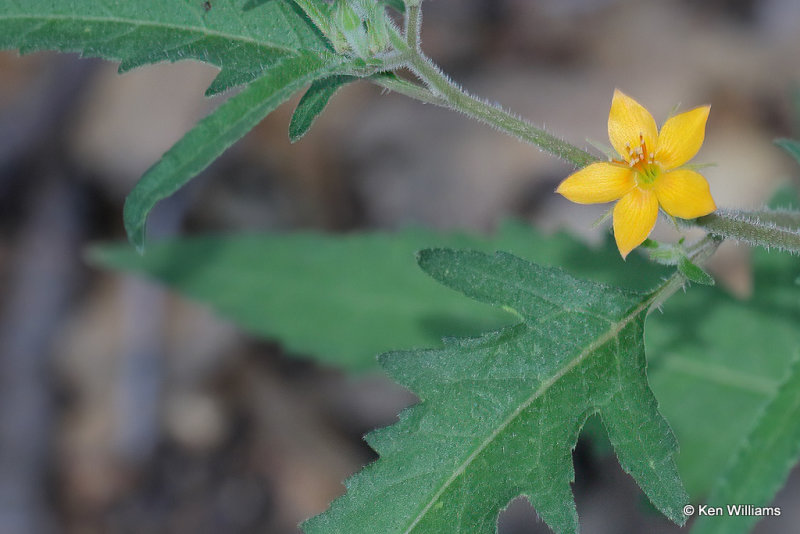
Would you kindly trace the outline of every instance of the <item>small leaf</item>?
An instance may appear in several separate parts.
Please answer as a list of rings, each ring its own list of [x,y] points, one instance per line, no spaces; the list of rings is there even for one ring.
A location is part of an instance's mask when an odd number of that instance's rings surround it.
[[[339,75],[317,80],[311,86],[301,99],[292,117],[289,129],[289,136],[292,143],[296,142],[305,135],[333,96],[341,87],[358,79],[352,76]]]
[[[699,284],[711,286],[715,285],[715,281],[713,277],[701,268],[690,261],[687,257],[683,256],[678,261],[678,269],[685,277],[691,281]]]
[[[750,433],[743,439],[733,460],[716,484],[708,500],[708,506],[725,508],[730,505],[740,505],[748,504],[758,507],[767,507],[779,489],[785,483],[789,470],[797,463],[800,456],[800,380],[800,359],[795,358],[789,375],[760,415]],[[761,517],[726,513],[718,517],[699,517],[692,529],[692,534],[743,534],[749,532]]]
[[[348,492],[323,513],[302,525],[307,534],[369,533],[396,534],[457,532],[494,533],[498,512],[514,498],[524,494],[540,516],[555,532],[577,532],[578,521],[570,486],[574,478],[571,451],[588,416],[599,413],[623,469],[632,475],[658,509],[678,524],[686,522],[681,509],[688,500],[673,462],[678,446],[647,384],[643,337],[644,320],[651,301],[646,295],[631,293],[572,278],[561,271],[535,265],[505,253],[490,254],[440,249],[420,252],[419,265],[438,281],[479,301],[512,308],[524,319],[518,324],[471,339],[449,339],[441,349],[386,353],[379,359],[389,374],[419,396],[422,402],[404,412],[396,425],[368,434],[367,440],[381,458],[347,481]]]
[[[800,142],[792,139],[783,138],[779,138],[774,141],[775,144],[782,148],[800,164]]]
[[[381,0],[386,6],[391,8],[401,14],[405,13],[405,2],[402,0]]]
[[[319,76],[340,66],[339,62],[326,65],[317,55],[303,54],[284,60],[202,120],[169,150],[162,158],[146,172],[126,199],[123,216],[126,230],[130,240],[138,249],[143,250],[145,239],[145,226],[147,215],[157,202],[171,195],[212,162],[237,140],[243,136],[275,108],[303,86]]]

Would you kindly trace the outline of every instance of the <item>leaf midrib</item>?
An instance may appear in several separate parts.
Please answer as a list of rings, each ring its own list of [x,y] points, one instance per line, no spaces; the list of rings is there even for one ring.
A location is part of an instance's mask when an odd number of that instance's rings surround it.
[[[253,44],[260,47],[280,50],[291,54],[296,53],[296,49],[277,44],[273,42],[259,40],[241,35],[233,34],[198,26],[187,26],[171,23],[158,22],[150,20],[130,19],[115,17],[89,16],[79,16],[55,15],[39,16],[25,14],[27,15],[11,15],[0,17],[0,21],[16,19],[20,20],[29,19],[33,21],[71,21],[93,23],[111,23],[143,27],[150,27],[168,30],[177,30],[200,34],[205,37],[211,36],[222,38],[229,41]],[[321,52],[313,51],[318,54]]]
[[[608,331],[586,347],[581,353],[563,367],[551,377],[544,381],[536,391],[516,408],[456,469],[452,474],[433,495],[425,506],[406,529],[403,534],[410,534],[448,488],[491,443],[524,411],[570,371],[579,365],[598,349],[618,336],[620,332],[649,307],[655,296],[651,295],[632,310],[620,321],[612,324]]]

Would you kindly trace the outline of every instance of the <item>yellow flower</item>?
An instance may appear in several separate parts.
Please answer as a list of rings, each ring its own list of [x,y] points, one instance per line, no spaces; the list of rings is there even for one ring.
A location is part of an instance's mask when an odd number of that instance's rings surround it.
[[[680,168],[697,153],[703,142],[710,106],[699,107],[668,119],[659,132],[652,116],[643,106],[619,90],[615,90],[608,120],[609,140],[621,158],[591,164],[567,177],[555,191],[573,202],[584,204],[618,201],[613,210],[613,229],[618,248],[623,258],[646,239],[654,227],[658,214],[659,206],[668,214],[678,218],[691,219],[712,213],[716,207],[705,178],[696,171]]]

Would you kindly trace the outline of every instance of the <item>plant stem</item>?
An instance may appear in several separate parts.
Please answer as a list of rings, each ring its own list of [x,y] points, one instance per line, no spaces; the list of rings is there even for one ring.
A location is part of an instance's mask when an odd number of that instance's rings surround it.
[[[499,107],[469,94],[452,81],[428,58],[421,52],[419,39],[422,16],[418,1],[406,1],[405,43],[401,43],[395,38],[392,43],[400,54],[408,54],[409,60],[406,66],[416,74],[427,86],[429,95],[406,84],[399,85],[380,78],[372,79],[378,84],[419,100],[449,108],[462,113],[494,127],[519,139],[532,144],[569,162],[578,167],[582,167],[598,160],[596,157]]]
[[[581,149],[520,118],[497,106],[469,94],[454,83],[428,58],[418,52],[412,56],[410,67],[426,84],[434,95],[441,97],[446,106],[494,127],[517,138],[535,145],[546,151],[579,167],[598,161],[596,157]]]
[[[800,233],[796,229],[779,226],[775,221],[781,221],[786,222],[797,218],[799,214],[788,212],[739,212],[731,210],[719,210],[714,213],[694,220],[693,224],[704,229],[712,234],[745,242],[767,248],[773,247],[793,253],[800,253]]]
[[[405,29],[406,37],[406,43],[410,51],[418,55],[420,49],[419,41],[421,22],[421,10],[419,5],[413,5],[409,4],[406,8],[406,25]]]
[[[446,107],[446,101],[430,92],[426,87],[398,77],[392,74],[379,74],[369,78],[373,83],[392,91],[425,103]]]

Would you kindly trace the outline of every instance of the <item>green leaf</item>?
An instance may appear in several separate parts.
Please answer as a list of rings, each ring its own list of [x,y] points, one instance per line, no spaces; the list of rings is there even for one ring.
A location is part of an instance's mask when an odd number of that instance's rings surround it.
[[[545,237],[523,223],[506,224],[492,237],[437,233],[419,229],[392,233],[352,234],[345,236],[310,234],[194,238],[151,244],[145,256],[139,256],[128,247],[119,245],[96,248],[93,259],[108,268],[146,275],[206,304],[254,333],[281,341],[290,350],[350,370],[373,369],[376,354],[392,349],[433,346],[445,335],[472,335],[511,321],[510,316],[451,295],[415,271],[413,252],[426,247],[462,247],[486,251],[509,250],[530,260],[566,268],[573,275],[640,290],[652,288],[668,271],[632,254],[622,263],[612,241],[595,250],[564,234]],[[800,267],[797,257],[755,250],[753,296],[745,300],[731,296],[721,287],[694,287],[685,294],[677,293],[648,322],[646,337],[650,380],[661,407],[682,445],[677,465],[694,503],[705,497],[786,373],[790,358],[800,344],[800,286],[795,284]]]
[[[514,309],[523,322],[476,338],[447,340],[444,348],[384,354],[380,361],[390,375],[419,396],[422,402],[402,414],[397,425],[368,434],[367,440],[381,458],[347,481],[348,492],[333,503],[328,511],[302,525],[305,533],[391,533],[495,532],[497,513],[518,495],[526,495],[542,519],[556,532],[577,532],[578,522],[570,487],[574,477],[571,453],[584,422],[592,413],[599,413],[623,468],[632,474],[656,507],[676,523],[683,524],[682,506],[688,501],[674,463],[677,444],[648,386],[642,333],[651,298],[576,279],[556,269],[540,267],[505,253],[489,254],[441,249],[420,252],[419,265],[435,279],[479,301]]]
[[[775,144],[782,148],[800,164],[800,142],[792,139],[781,138],[774,140]]]
[[[428,247],[461,247],[491,251],[503,248],[542,262],[571,264],[573,273],[638,289],[652,288],[668,271],[652,266],[635,254],[622,263],[614,246],[594,250],[564,234],[545,237],[523,223],[506,223],[492,237],[409,229],[394,233],[350,234],[346,236],[308,233],[193,238],[148,244],[147,255],[137,255],[130,247],[122,245],[95,247],[89,257],[95,264],[111,269],[141,274],[153,278],[211,307],[250,332],[282,342],[290,350],[352,371],[377,368],[376,355],[393,349],[435,345],[446,335],[473,335],[511,321],[509,315],[461,298],[418,273],[414,258],[416,251]]]
[[[715,281],[713,277],[695,264],[690,261],[686,256],[682,256],[678,261],[678,270],[689,280],[696,283],[709,286],[715,285]]]
[[[173,193],[204,168],[278,105],[302,87],[318,78],[336,73],[338,68],[353,69],[343,58],[334,54],[327,40],[295,3],[288,0],[257,2],[241,0],[221,0],[212,4],[190,0],[173,1],[149,0],[110,2],[103,0],[75,0],[67,3],[49,0],[0,0],[0,48],[18,48],[22,53],[40,50],[74,51],[86,55],[121,61],[120,72],[155,62],[194,59],[220,66],[221,70],[207,92],[217,93],[243,83],[252,82],[251,86],[232,98],[199,124],[171,149],[144,176],[127,200],[124,213],[125,225],[132,243],[141,248],[144,242],[146,216],[155,203]],[[315,115],[305,116],[308,126]]]
[[[678,466],[694,502],[703,499],[730,461],[731,456],[775,391],[786,372],[790,359],[800,345],[799,288],[791,284],[797,267],[774,270],[757,263],[753,297],[744,302],[716,288],[694,287],[685,294],[677,294],[667,302],[663,316],[652,318],[648,325],[646,344],[649,356],[651,383],[665,416],[671,424],[681,445]]]
[[[281,60],[303,53],[328,58],[334,57],[327,41],[294,3],[288,0],[271,0],[244,11],[245,0],[221,0],[212,2],[212,8],[207,12],[201,0],[132,0],[128,1],[86,0],[59,1],[47,0],[0,0],[0,48],[17,48],[23,53],[41,50],[54,50],[120,61],[121,72],[143,65],[159,62],[193,59],[213,64],[221,68],[220,74],[209,89],[209,93],[217,93],[255,79]]]
[[[316,55],[303,54],[284,59],[201,121],[168,151],[162,158],[146,172],[126,199],[124,210],[124,222],[130,241],[141,250],[144,246],[146,217],[156,203],[172,194],[211,163],[237,140],[243,136],[267,115],[298,90],[316,78],[340,67],[343,62],[326,63]]]
[[[744,515],[737,516],[729,513],[726,506],[748,504],[758,507],[766,507],[787,478],[789,470],[797,463],[800,456],[800,380],[800,358],[795,358],[789,377],[783,383],[757,420],[756,424],[735,454],[734,459],[717,482],[708,500],[708,507],[722,507],[726,513],[717,517],[702,516],[693,524],[692,532],[696,534],[733,534],[749,532],[761,517]]]
[[[343,86],[356,80],[356,77],[339,75],[330,77],[315,81],[301,99],[292,117],[289,129],[289,135],[291,142],[295,142],[302,138],[309,130],[315,120],[321,113],[335,93]]]
[[[746,299],[736,298],[719,287],[694,287],[685,293],[678,293],[665,304],[663,316],[654,316],[648,323],[646,341],[649,363],[649,376],[663,413],[672,426],[681,446],[678,464],[681,475],[694,502],[703,500],[731,461],[732,456],[786,376],[792,359],[800,344],[800,288],[793,283],[800,268],[800,261],[794,256],[753,249],[753,295]],[[797,192],[792,200],[784,193],[777,205],[787,208],[797,204]]]

